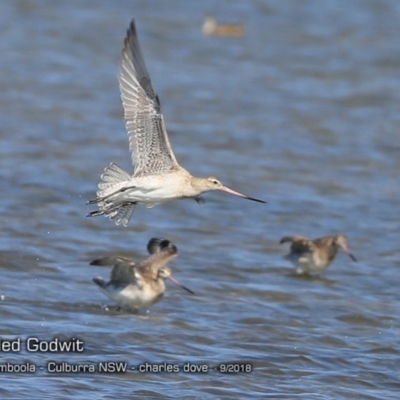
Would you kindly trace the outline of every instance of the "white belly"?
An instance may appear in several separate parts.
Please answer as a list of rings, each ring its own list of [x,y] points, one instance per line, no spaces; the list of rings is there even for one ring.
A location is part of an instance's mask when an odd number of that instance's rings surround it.
[[[129,188],[121,192],[118,192],[113,196],[106,200],[115,204],[120,204],[128,202],[133,202],[146,205],[151,206],[183,198],[182,192],[183,182],[175,176],[171,174],[172,176],[165,175],[161,176],[151,176],[140,178],[134,178],[129,181],[117,184],[118,186],[108,188],[106,192],[102,192],[100,196],[105,196],[113,191],[117,191],[121,188]]]
[[[156,291],[151,287],[147,285],[140,288],[136,285],[132,284],[133,285],[128,285],[122,288],[118,287],[110,286],[103,290],[104,294],[108,297],[113,301],[123,308],[128,309],[133,309],[137,310],[141,309],[146,308],[157,302],[161,300],[162,297],[165,290],[165,285],[161,285]]]
[[[296,272],[300,274],[306,272],[316,272],[324,270],[328,266],[324,264],[326,263],[321,263],[319,259],[315,257],[310,253],[300,255],[298,254],[290,254],[285,258],[292,262],[296,269]]]

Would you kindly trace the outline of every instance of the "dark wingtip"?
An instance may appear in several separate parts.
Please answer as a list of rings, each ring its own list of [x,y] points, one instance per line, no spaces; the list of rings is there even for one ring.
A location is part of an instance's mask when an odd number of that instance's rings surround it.
[[[135,37],[137,35],[136,28],[135,19],[132,19],[129,25],[129,28],[128,28],[125,40],[125,45],[128,42],[130,37]]]
[[[102,266],[107,265],[111,265],[113,264],[109,262],[111,258],[109,257],[103,257],[105,258],[101,258],[93,260],[89,263],[89,265]]]
[[[292,240],[290,236],[285,236],[281,238],[279,242],[281,244],[288,242]]]
[[[105,282],[102,278],[96,277],[97,278],[93,278],[93,282],[99,286],[99,287],[104,288],[105,284]]]
[[[102,215],[105,213],[102,211],[97,210],[99,211],[94,211],[87,214],[86,217],[93,217]]]
[[[149,254],[153,254],[167,249],[173,253],[177,253],[177,247],[170,241],[162,237],[158,237],[160,238],[153,238],[148,242],[147,247]]]

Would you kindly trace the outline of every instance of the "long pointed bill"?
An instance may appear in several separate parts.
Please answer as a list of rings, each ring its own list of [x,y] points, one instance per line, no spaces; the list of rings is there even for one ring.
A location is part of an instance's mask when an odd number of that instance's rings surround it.
[[[250,197],[246,195],[240,193],[228,188],[229,187],[222,186],[219,190],[223,191],[230,194],[250,200],[261,203],[266,203],[265,201]]]
[[[189,289],[181,284],[181,283],[171,276],[169,276],[168,279],[178,286],[190,293],[193,294],[195,293]]]
[[[345,253],[353,260],[351,261],[357,262],[357,260],[355,256],[351,253],[346,243],[342,243],[340,246]]]
[[[348,253],[349,257],[353,260],[351,261],[357,262],[358,261],[355,256],[351,253]]]

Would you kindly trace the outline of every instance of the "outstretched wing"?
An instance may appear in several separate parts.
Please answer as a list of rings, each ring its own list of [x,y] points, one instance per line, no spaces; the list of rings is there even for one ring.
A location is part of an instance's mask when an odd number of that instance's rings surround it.
[[[131,260],[127,258],[119,256],[108,256],[110,257],[105,257],[97,259],[94,260],[90,262],[90,265],[106,266],[111,265],[115,265],[120,263],[124,263],[132,265],[136,264]]]
[[[116,284],[119,283],[123,284],[136,283],[136,277],[134,271],[136,265],[134,261],[124,257],[116,256],[112,256],[93,260],[89,265],[95,265],[102,266],[113,265],[110,278],[110,283]]]
[[[150,77],[145,64],[139,45],[134,21],[132,21],[128,30],[124,43],[120,68],[119,82],[129,140],[129,146],[135,170],[134,177],[164,173],[178,165],[169,142],[160,105],[159,99],[152,86]]]
[[[293,252],[299,253],[303,253],[312,251],[315,246],[315,245],[312,241],[307,238],[303,236],[285,236],[287,237],[283,237],[280,241],[281,244],[287,242],[291,242],[291,245],[290,250]]]
[[[140,275],[149,277],[156,280],[160,269],[171,260],[177,256],[178,252],[177,247],[173,243],[168,240],[161,238],[152,238],[148,244],[148,250],[151,255],[134,268],[137,275],[140,274]]]
[[[126,284],[131,283],[135,283],[136,281],[136,277],[134,271],[135,267],[135,263],[131,261],[125,260],[127,261],[119,262],[113,266],[113,270],[112,268],[110,280],[115,283],[120,282]]]

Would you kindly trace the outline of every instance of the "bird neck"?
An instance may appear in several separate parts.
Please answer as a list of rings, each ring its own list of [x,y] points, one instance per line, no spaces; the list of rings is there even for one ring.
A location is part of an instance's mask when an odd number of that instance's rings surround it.
[[[190,182],[191,192],[191,196],[189,197],[195,197],[207,191],[208,191],[206,184],[206,180],[205,178],[201,178],[195,177],[192,176]]]

